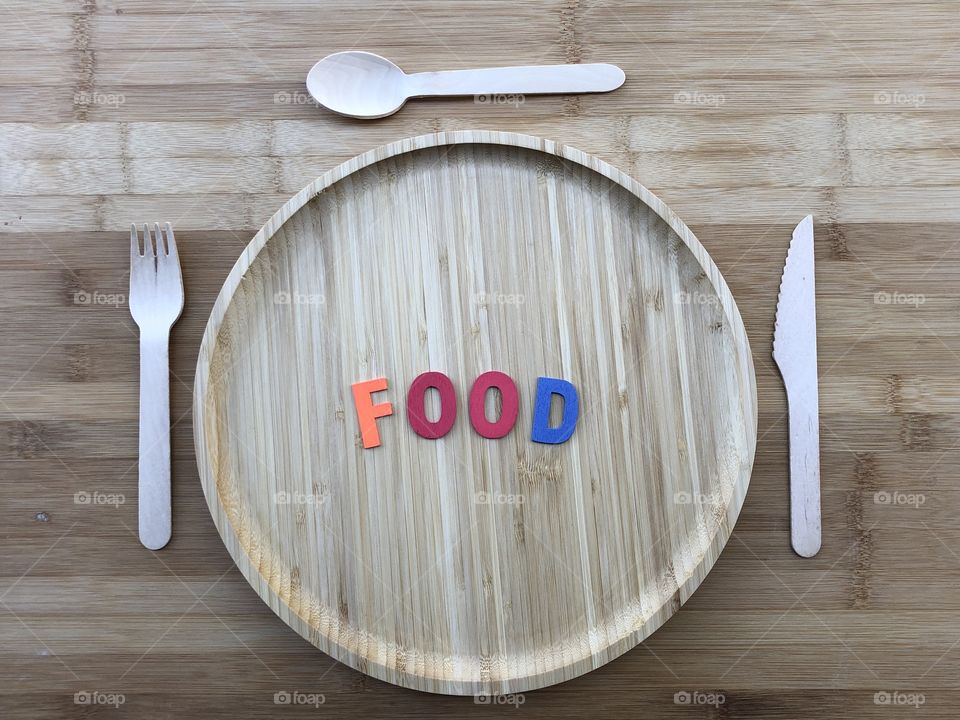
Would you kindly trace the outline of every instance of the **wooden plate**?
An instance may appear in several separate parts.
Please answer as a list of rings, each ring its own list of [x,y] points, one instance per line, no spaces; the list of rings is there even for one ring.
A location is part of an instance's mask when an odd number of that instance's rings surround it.
[[[225,282],[202,340],[195,386],[195,441],[203,487],[214,521],[237,565],[265,602],[298,633],[335,658],[374,677],[419,690],[456,694],[514,693],[562,681],[599,667],[637,644],[669,618],[701,583],[729,537],[747,490],[756,442],[756,389],[750,350],[738,309],[712,260],[687,227],[652,193],[605,162],[546,140],[496,132],[452,132],[409,139],[366,153],[329,172],[292,198],[252,240]],[[519,416],[511,432],[498,440],[479,436],[467,408],[473,380],[490,369],[509,374],[519,391]],[[429,370],[445,373],[455,389],[457,417],[449,433],[437,440],[419,436],[407,420],[407,391],[415,377]],[[532,442],[535,387],[540,376],[566,380],[576,388],[580,407],[573,435],[560,445]],[[376,420],[381,446],[364,449],[351,385],[382,376],[390,386],[372,400],[392,402],[393,414]],[[500,395],[486,393],[486,418],[498,418]],[[428,391],[427,420],[439,417],[438,392]],[[555,425],[567,406],[555,399],[550,420]]]

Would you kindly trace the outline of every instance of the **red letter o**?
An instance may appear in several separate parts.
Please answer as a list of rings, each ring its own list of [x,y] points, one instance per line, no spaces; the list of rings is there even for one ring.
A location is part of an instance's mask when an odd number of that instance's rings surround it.
[[[471,389],[469,399],[469,415],[472,426],[478,434],[485,438],[493,439],[500,438],[509,433],[515,424],[519,409],[518,392],[515,384],[511,378],[504,373],[496,371],[489,371],[480,375],[476,380]],[[495,423],[487,420],[485,410],[485,400],[487,391],[492,388],[497,388],[501,396],[501,416]]]
[[[418,376],[412,383],[409,389],[407,399],[407,417],[412,428],[419,436],[429,439],[437,439],[442,437],[450,431],[456,419],[456,400],[455,391],[452,383],[446,375],[440,372],[425,372]],[[432,422],[427,419],[424,404],[425,391],[429,388],[436,388],[440,395],[441,406],[440,415],[436,421]]]

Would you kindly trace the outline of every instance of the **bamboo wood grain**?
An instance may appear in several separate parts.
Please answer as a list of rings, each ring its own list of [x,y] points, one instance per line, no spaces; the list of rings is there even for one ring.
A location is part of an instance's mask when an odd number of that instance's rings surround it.
[[[301,635],[347,664],[394,683],[432,692],[487,695],[520,692],[565,680],[604,664],[645,638],[677,610],[709,572],[731,531],[749,482],[756,432],[756,396],[750,352],[737,307],[713,262],[689,230],[650,192],[607,164],[578,151],[529,136],[469,131],[422,136],[371,151],[329,172],[297,194],[257,234],[227,278],[202,342],[195,384],[194,426],[201,477],[214,520],[238,566],[264,600]],[[443,370],[460,386],[460,421],[449,435],[433,441],[417,437],[402,421],[404,387],[425,370]],[[467,383],[490,368],[508,372],[521,387],[521,421],[504,441],[484,440],[470,429],[464,408]],[[541,375],[570,379],[578,388],[583,409],[574,438],[560,446],[537,446],[529,440],[532,380]],[[353,382],[382,376],[389,379],[396,416],[381,421],[382,447],[362,448],[348,390]]]
[[[671,718],[956,717],[960,666],[958,578],[960,439],[958,296],[960,205],[954,153],[960,152],[956,4],[939,0],[813,0],[802,3],[630,0],[626,2],[359,0],[347,8],[313,0],[96,0],[6,0],[0,7],[3,62],[0,113],[0,472],[0,716],[14,720],[102,715],[117,718],[352,717],[667,717]],[[735,530],[711,573],[683,608],[655,634],[602,670],[526,696],[521,710],[399,689],[339,664],[289,630],[251,590],[224,548],[198,483],[190,417],[198,347],[213,303],[231,267],[255,233],[299,188],[343,161],[406,136],[477,128],[533,134],[563,142],[609,162],[649,187],[692,227],[729,283],[750,338],[757,375],[759,436],[751,486]],[[136,335],[126,307],[76,304],[77,291],[127,292],[127,223],[147,217],[176,223],[188,303],[171,343],[175,536],[161,557],[144,556],[135,539]],[[517,63],[613,61],[625,68],[629,82],[608,97],[531,99],[517,107],[457,100],[416,102],[383,123],[352,123],[295,100],[309,66],[324,54],[352,46],[379,52],[414,70]],[[795,558],[787,540],[785,398],[769,354],[775,299],[790,230],[807,211],[816,219],[825,549],[813,562]],[[127,700],[119,710],[74,705],[75,691],[122,691]],[[282,690],[325,693],[324,707],[278,707],[273,695]],[[873,694],[896,689],[926,694],[921,708],[877,705]],[[674,704],[675,692],[724,691],[720,708]],[[75,492],[126,493],[120,507],[75,504]],[[921,507],[877,504],[877,492],[922,493]],[[877,292],[924,293],[923,305],[877,304]],[[675,102],[678,92],[724,95],[717,107]],[[123,73],[155,44],[166,51],[144,72]],[[877,102],[877,94],[924,94],[922,105]],[[234,191],[222,168],[236,172],[246,191]],[[212,69],[188,72],[211,49]],[[267,166],[270,182],[252,172]]]

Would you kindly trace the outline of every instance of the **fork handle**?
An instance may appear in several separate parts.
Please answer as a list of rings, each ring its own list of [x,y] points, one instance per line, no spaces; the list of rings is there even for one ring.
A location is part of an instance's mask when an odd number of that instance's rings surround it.
[[[158,550],[170,541],[172,524],[171,509],[171,474],[168,333],[160,335],[140,333],[139,459],[138,464],[138,520],[140,541],[147,549]]]

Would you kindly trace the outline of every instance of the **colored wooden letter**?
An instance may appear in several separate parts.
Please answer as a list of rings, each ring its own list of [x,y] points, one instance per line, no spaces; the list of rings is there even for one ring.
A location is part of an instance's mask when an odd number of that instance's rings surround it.
[[[531,438],[534,442],[548,444],[560,444],[569,439],[573,432],[578,418],[579,410],[579,402],[577,390],[572,383],[561,379],[545,377],[539,377],[537,383],[535,406]],[[555,428],[549,428],[549,422],[552,397],[555,393],[563,398],[563,416],[560,425]]]
[[[355,383],[351,385],[353,395],[360,428],[363,447],[367,449],[379,446],[381,442],[376,422],[377,418],[391,415],[393,411],[392,404],[388,402],[374,405],[372,401],[372,394],[387,389],[388,385],[386,378],[377,378],[371,380]]]
[[[469,415],[471,423],[476,432],[483,437],[492,439],[501,438],[510,432],[515,424],[519,410],[518,393],[516,386],[512,379],[504,373],[496,371],[489,371],[480,375],[473,384],[469,397]],[[501,397],[501,413],[499,419],[495,422],[491,422],[487,419],[485,411],[485,402],[487,391],[493,387],[499,390]]]
[[[415,378],[409,389],[407,399],[407,412],[408,420],[412,428],[419,436],[429,439],[439,439],[448,433],[454,424],[457,412],[455,391],[451,380],[444,374],[440,372],[425,372]],[[437,420],[432,422],[427,419],[424,404],[425,391],[430,388],[434,388],[439,392],[441,405],[440,414]]]

